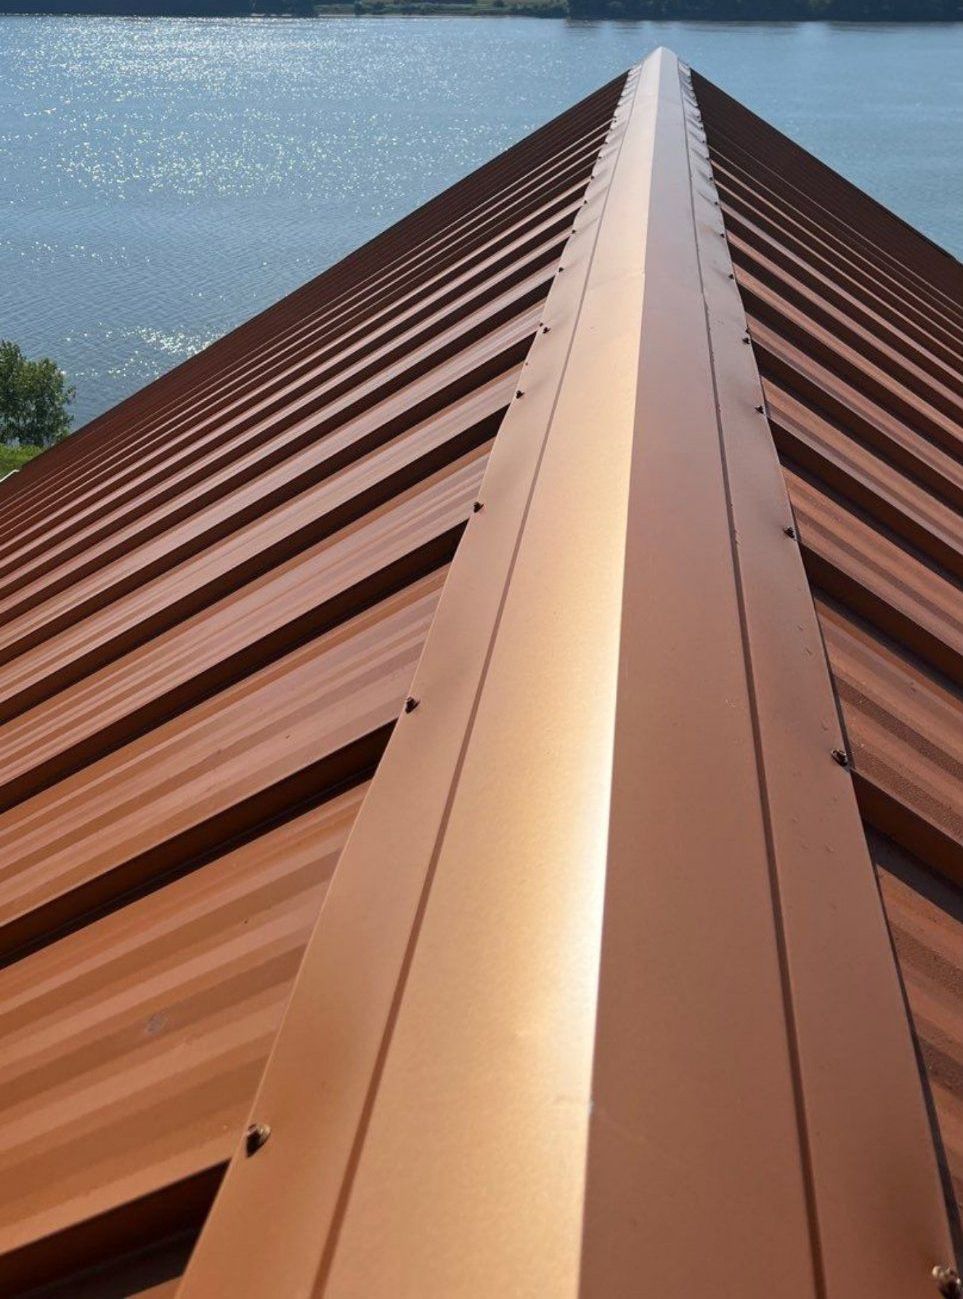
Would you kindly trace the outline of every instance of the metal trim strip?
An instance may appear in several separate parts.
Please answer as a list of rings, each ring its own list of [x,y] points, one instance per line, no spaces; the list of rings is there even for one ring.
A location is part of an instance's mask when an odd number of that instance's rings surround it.
[[[771,435],[694,103],[674,56],[661,50],[631,73],[513,402],[496,439],[476,513],[456,556],[402,716],[338,866],[251,1114],[269,1140],[237,1150],[177,1295],[182,1299],[341,1296],[623,1295],[645,1288],[672,1299],[706,1276],[717,1299],[931,1296],[931,1267],[952,1257],[947,1220],[909,1027],[849,774],[832,760],[843,744],[822,643]]]

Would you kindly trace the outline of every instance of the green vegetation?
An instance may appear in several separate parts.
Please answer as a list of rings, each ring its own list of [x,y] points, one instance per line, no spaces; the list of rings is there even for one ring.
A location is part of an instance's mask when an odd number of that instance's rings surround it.
[[[14,447],[0,444],[0,478],[11,472],[20,468],[39,453],[43,448],[31,445]]]
[[[634,19],[652,19],[790,21],[822,20],[827,21],[954,21],[963,19],[963,0],[568,0],[571,17],[604,17]]]
[[[404,14],[433,15],[501,15],[645,20],[800,21],[963,21],[963,0],[321,0],[312,7],[318,15],[349,14],[381,15]],[[269,5],[290,12],[307,12],[312,0],[254,0],[256,9],[265,13]]]
[[[31,361],[26,358],[19,346],[10,341],[0,340],[0,474],[17,468],[45,448],[60,440],[69,433],[71,424],[69,408],[75,390],[68,385],[62,371],[48,358]]]
[[[306,16],[352,15],[430,15],[571,17],[584,19],[744,21],[809,21],[910,22],[963,20],[963,0],[0,0],[0,13],[47,13],[202,16],[249,15]]]

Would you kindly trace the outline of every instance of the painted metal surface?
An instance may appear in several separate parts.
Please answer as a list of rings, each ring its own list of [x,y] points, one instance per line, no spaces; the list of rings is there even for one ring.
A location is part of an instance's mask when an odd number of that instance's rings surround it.
[[[305,287],[32,463],[0,495],[0,1292],[76,1299],[306,1296],[691,1295],[694,1283],[722,1299],[911,1299],[936,1293],[930,1271],[953,1253],[931,1124],[903,996],[908,994],[949,1158],[960,1179],[959,679],[958,409],[963,318],[956,265],[661,51]]]
[[[399,715],[451,561],[473,510],[494,438],[509,405],[620,90],[614,82],[309,285],[44,455],[0,492],[0,1293],[11,1296],[43,1284],[51,1295],[170,1294],[239,1135],[307,937],[371,776]]]
[[[780,457],[845,726],[857,797],[880,871],[883,892],[941,1128],[956,1199],[963,1183],[963,1001],[959,997],[963,968],[963,618],[960,510],[963,494],[963,267],[705,81],[696,79],[726,231],[765,393],[766,411]]]
[[[663,50],[631,73],[513,400],[494,444],[476,513],[454,560],[411,689],[415,705],[394,731],[334,876],[250,1115],[271,1134],[261,1150],[237,1149],[177,1295],[566,1295],[691,1294],[694,1276],[717,1296],[927,1296],[952,1250],[929,1119],[900,986],[849,773],[832,759],[844,743],[810,591],[772,438],[760,412],[761,387],[730,265],[694,97],[683,69]],[[272,1227],[249,1254],[236,1248],[270,1218]]]

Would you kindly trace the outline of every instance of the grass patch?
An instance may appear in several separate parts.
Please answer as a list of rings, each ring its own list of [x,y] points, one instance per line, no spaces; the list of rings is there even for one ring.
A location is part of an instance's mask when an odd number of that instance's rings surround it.
[[[0,477],[17,469],[40,453],[42,448],[34,446],[12,446],[0,444]]]

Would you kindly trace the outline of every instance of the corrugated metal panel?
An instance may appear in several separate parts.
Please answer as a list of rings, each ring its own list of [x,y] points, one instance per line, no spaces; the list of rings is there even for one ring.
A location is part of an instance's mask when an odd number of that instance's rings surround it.
[[[48,1281],[67,1295],[170,1294],[236,1141],[322,897],[404,700],[453,555],[476,500],[494,437],[507,410],[623,84],[619,79],[261,316],[87,426],[0,491],[0,1291],[12,1295]]]
[[[950,916],[958,872],[959,570],[960,269],[749,116],[662,51],[293,295],[31,464],[0,492],[0,1109],[0,1291],[80,1297],[469,1296],[653,1293],[675,1299],[706,1283],[720,1299],[924,1297],[951,1250],[925,1098],[866,841],[877,864],[951,1159],[959,1143],[958,932]],[[856,759],[855,783],[830,754],[844,746],[824,645]],[[244,1117],[271,1130],[250,1158]]]
[[[395,729],[331,884],[250,1115],[272,1131],[262,1150],[238,1146],[178,1292],[182,1299],[349,1296],[628,1295],[751,1297],[925,1299],[951,1247],[926,1104],[899,982],[850,776],[831,756],[844,742],[800,549],[789,541],[790,499],[761,410],[762,391],[729,261],[690,83],[664,50],[630,74],[520,381],[485,468],[479,513],[454,558],[411,688],[418,705]],[[238,1250],[271,1217],[254,1250]]]
[[[874,854],[958,1199],[963,1181],[963,926],[963,696],[963,550],[959,517],[963,498],[963,267],[703,79],[695,78],[730,249],[764,386],[768,418],[781,460],[845,725],[859,803]]]

